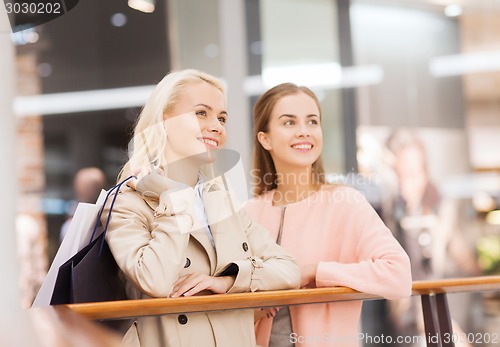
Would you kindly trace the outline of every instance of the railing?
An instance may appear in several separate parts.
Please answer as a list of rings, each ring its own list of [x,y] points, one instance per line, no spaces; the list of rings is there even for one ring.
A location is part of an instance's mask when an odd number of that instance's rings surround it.
[[[231,294],[225,294],[201,296],[104,302],[66,305],[72,310],[90,319],[111,319],[182,313],[204,312],[208,311],[281,306],[343,301],[382,299],[379,296],[363,293],[344,287],[331,287],[329,288],[322,288]],[[447,303],[446,294],[452,293],[500,291],[500,276],[484,276],[478,277],[438,280],[434,281],[413,281],[412,295],[422,296],[422,304],[426,334],[440,337],[434,341],[427,341],[427,347],[449,347],[454,346],[453,341],[445,342],[442,334],[452,333],[451,322]]]

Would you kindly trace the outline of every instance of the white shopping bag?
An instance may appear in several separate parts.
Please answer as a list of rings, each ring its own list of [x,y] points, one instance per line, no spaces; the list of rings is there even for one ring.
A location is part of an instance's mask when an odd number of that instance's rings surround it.
[[[89,243],[91,235],[92,235],[98,214],[106,198],[107,191],[102,190],[95,204],[83,203],[79,203],[74,214],[67,231],[47,274],[37,295],[32,306],[34,307],[49,306],[50,304],[57,276],[59,271],[59,267]],[[95,237],[99,235],[97,231]]]

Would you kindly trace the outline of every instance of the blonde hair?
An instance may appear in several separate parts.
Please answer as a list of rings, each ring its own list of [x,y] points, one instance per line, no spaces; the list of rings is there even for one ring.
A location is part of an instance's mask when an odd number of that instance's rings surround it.
[[[169,115],[179,98],[183,90],[187,85],[201,82],[205,82],[215,87],[221,91],[225,98],[225,91],[221,81],[215,77],[201,71],[190,69],[174,71],[167,74],[158,84],[146,103],[137,120],[134,130],[133,138],[129,147],[129,159],[122,169],[119,175],[118,182],[131,175],[146,170],[150,170],[151,165],[162,168],[166,168],[165,148],[166,144],[167,130],[164,126],[165,115]]]
[[[298,86],[292,83],[282,83],[266,91],[257,101],[253,110],[254,121],[253,168],[255,173],[254,180],[255,195],[260,195],[277,187],[277,174],[272,157],[268,151],[262,146],[258,140],[258,132],[268,132],[269,124],[272,112],[277,102],[282,98],[288,95],[304,93],[312,98],[315,102],[320,112],[319,116],[321,117],[321,110],[320,103],[316,95],[308,88],[304,86]],[[314,185],[321,185],[325,183],[325,172],[321,154],[316,161],[312,164],[312,181]],[[271,175],[271,180],[267,179]]]

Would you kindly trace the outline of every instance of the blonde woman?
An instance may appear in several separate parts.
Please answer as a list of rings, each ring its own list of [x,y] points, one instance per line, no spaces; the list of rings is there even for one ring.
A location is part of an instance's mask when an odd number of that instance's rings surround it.
[[[299,269],[290,256],[269,237],[267,231],[251,221],[242,210],[237,211],[224,179],[214,174],[211,166],[226,138],[225,123],[232,121],[227,113],[224,90],[219,80],[195,69],[169,73],[158,85],[141,112],[134,131],[133,146],[129,160],[124,167],[119,180],[135,173],[139,178],[121,190],[114,206],[106,239],[126,281],[128,298],[135,299],[158,297],[175,297],[217,293],[227,293],[295,288],[299,286],[300,276]],[[138,318],[124,336],[125,345],[147,347],[166,346],[255,346],[252,309],[186,314]]]
[[[347,286],[357,290],[382,296],[388,299],[396,299],[409,296],[411,292],[411,278],[410,263],[407,255],[360,192],[348,187],[325,184],[324,172],[321,155],[323,141],[320,104],[314,93],[307,88],[285,83],[272,88],[259,98],[254,108],[254,176],[256,197],[247,204],[247,211],[253,219],[267,228],[275,240],[295,256],[301,269],[301,287]],[[358,325],[362,302],[348,302],[307,305],[257,311],[256,320],[257,344],[264,346],[290,346],[296,344],[307,346],[359,346]]]

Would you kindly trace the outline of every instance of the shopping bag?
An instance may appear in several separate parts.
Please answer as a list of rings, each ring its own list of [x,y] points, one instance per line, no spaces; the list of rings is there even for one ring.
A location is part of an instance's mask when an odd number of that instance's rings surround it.
[[[84,247],[88,244],[95,227],[99,213],[109,192],[114,190],[115,186],[107,192],[103,190],[100,195],[95,204],[85,203],[79,203],[76,209],[65,236],[59,248],[32,306],[35,307],[51,305],[50,303],[59,269],[59,267]]]
[[[110,190],[107,194],[105,201],[98,214],[96,223],[89,244],[60,266],[51,299],[50,305],[90,302],[122,300],[126,300],[126,295],[124,285],[119,276],[119,268],[106,242],[105,237],[115,201],[119,194],[114,194],[107,219],[106,223],[101,234],[95,238],[106,201],[114,191],[118,192],[122,184],[132,178],[131,176]]]
[[[124,286],[119,276],[119,268],[115,261],[107,243],[104,239],[104,232],[60,267],[54,289],[50,305],[91,302],[121,300],[126,300],[126,295]]]

